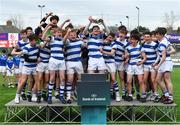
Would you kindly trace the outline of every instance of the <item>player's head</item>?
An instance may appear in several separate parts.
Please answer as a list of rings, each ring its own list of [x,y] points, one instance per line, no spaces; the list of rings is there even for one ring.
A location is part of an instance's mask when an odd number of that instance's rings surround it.
[[[29,41],[31,45],[31,46],[35,46],[36,44],[37,39],[38,41],[38,36],[35,34],[30,34],[28,37]]]
[[[26,39],[27,37],[27,33],[25,29],[24,29],[20,31],[20,35],[21,39]]]
[[[26,27],[26,32],[27,36],[28,36],[33,33],[33,31],[32,27]]]
[[[124,40],[127,34],[127,30],[126,29],[123,29],[119,30],[119,36],[120,40]]]
[[[58,27],[59,28],[55,28],[54,31],[54,36],[58,37],[62,37],[63,30],[62,29]]]
[[[130,37],[130,42],[132,45],[136,45],[140,39],[139,35],[137,34],[132,34]]]
[[[166,28],[162,27],[158,27],[155,31],[156,32],[156,36],[158,40],[161,40],[167,32]]]
[[[100,34],[100,27],[97,25],[96,25],[92,27],[92,33],[93,35],[97,35]]]
[[[145,43],[146,42],[150,42],[152,39],[152,33],[150,32],[144,32],[143,35]]]
[[[5,54],[6,52],[6,50],[4,49],[2,49],[2,54]]]
[[[106,39],[106,40],[110,42],[114,41],[115,35],[114,33],[109,33]]]
[[[77,36],[77,30],[74,29],[70,31],[69,35],[69,39],[73,41],[76,40]]]
[[[127,30],[127,28],[123,25],[122,25],[118,27],[118,31],[123,30]]]
[[[58,21],[59,21],[59,17],[56,15],[54,15],[50,17],[50,22],[55,25],[57,25]]]
[[[42,32],[43,32],[41,28],[40,29],[38,28],[35,29],[35,33],[40,39],[42,36]]]
[[[156,31],[151,31],[152,37],[152,41],[157,41],[158,40],[156,36]]]

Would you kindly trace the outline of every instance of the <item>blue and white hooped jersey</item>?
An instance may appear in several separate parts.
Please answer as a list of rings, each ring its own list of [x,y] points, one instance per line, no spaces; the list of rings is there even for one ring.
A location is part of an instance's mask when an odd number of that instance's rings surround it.
[[[120,41],[118,38],[115,42],[115,43],[117,47],[115,55],[115,62],[118,63],[125,61],[124,60],[124,58],[122,58],[122,54],[123,56],[125,54],[125,50],[130,44],[127,40],[123,41]]]
[[[46,63],[50,62],[49,61],[50,55],[51,54],[50,51],[50,45],[46,45],[44,48],[40,48],[39,52],[39,56],[41,60],[41,62]],[[40,43],[41,45],[45,43],[43,42]]]
[[[66,44],[66,61],[81,61],[81,49],[84,43],[83,41],[77,40],[75,41],[67,41]]]
[[[59,60],[64,60],[64,50],[63,52],[64,45],[63,40],[60,38],[50,37],[52,38],[50,44],[50,48],[51,52],[50,50],[51,53],[50,58],[53,58]]]
[[[13,59],[14,65],[15,67],[19,67],[20,63],[20,56],[16,55],[18,56],[14,56]]]
[[[142,47],[141,51],[144,52],[145,52],[147,58],[145,62],[144,61],[144,65],[153,65],[151,64],[155,63],[156,60],[158,56],[156,52],[158,51],[158,44],[152,41],[153,42],[148,43],[144,43],[144,45]]]
[[[137,43],[136,47],[131,46],[131,45],[127,47],[127,51],[129,54],[129,60],[128,64],[131,65],[135,65],[142,60],[141,57],[141,50],[142,46],[138,44]]]
[[[22,51],[24,52],[22,53],[27,55],[29,59],[33,59],[34,60],[38,58],[39,50],[40,49],[36,46],[33,47],[29,44],[27,44],[23,49]],[[32,62],[34,63],[30,62],[24,61],[24,66],[31,68],[35,68],[37,64],[36,62]]]
[[[13,59],[7,59],[6,63],[6,67],[9,69],[12,69],[14,64],[14,63]]]
[[[103,45],[103,51],[107,52],[111,52],[112,49],[116,49],[115,50],[117,49],[117,44],[116,46],[115,42],[104,42]],[[115,63],[115,58],[114,60],[115,54],[113,55],[103,54],[103,57],[105,61],[105,63]]]
[[[0,66],[6,66],[7,56],[5,55],[1,55],[0,58]]]
[[[21,40],[17,42],[17,44],[20,50],[22,51],[24,47],[28,44],[29,44],[29,40],[25,41]],[[21,56],[20,60],[23,64],[24,60],[24,58],[25,57]]]
[[[162,41],[159,41],[158,50],[160,58],[161,60],[162,56],[162,51],[165,50],[167,51],[168,46],[170,46],[170,42],[164,37]],[[171,60],[170,54],[167,54],[166,52],[166,59],[164,60],[168,61],[172,61]]]
[[[103,40],[103,34],[100,34],[96,36],[91,35],[89,36],[87,45],[88,49],[89,53],[88,51],[88,56],[94,58],[99,58],[103,57],[103,55],[100,51],[100,47],[101,48],[103,43],[102,38]]]

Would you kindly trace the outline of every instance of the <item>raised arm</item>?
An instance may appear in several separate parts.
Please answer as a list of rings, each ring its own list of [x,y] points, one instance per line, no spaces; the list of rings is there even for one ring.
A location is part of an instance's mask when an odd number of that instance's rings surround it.
[[[91,16],[87,19],[89,19],[89,23],[85,28],[83,32],[83,34],[87,35],[88,34],[88,30],[90,26],[93,22],[93,20]]]
[[[66,35],[64,37],[63,41],[65,44],[71,31],[70,27],[67,31]]]
[[[22,51],[18,52],[15,51],[18,49],[14,48],[11,53],[11,55],[23,55],[23,52]]]
[[[42,40],[46,41],[50,41],[50,40],[47,36],[47,34],[48,30],[52,27],[51,24],[48,24],[44,30],[42,36]]]
[[[104,20],[100,19],[100,21],[104,27],[105,28],[105,32],[107,33],[107,36],[110,32],[109,28],[108,28],[104,22]]]
[[[64,21],[60,26],[61,30],[65,24],[71,21],[72,20],[68,19]]]

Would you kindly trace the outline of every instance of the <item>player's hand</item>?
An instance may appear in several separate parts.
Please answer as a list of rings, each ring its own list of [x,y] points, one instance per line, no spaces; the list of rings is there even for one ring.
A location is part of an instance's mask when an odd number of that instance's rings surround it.
[[[53,28],[51,27],[55,25],[53,23],[49,23],[48,26],[48,28]]]
[[[141,60],[140,62],[137,63],[137,66],[143,65],[142,64]]]
[[[154,67],[158,64],[156,63],[154,63],[150,66]]]
[[[68,33],[72,31],[71,28],[68,28],[67,33],[68,31]]]
[[[103,24],[104,23],[103,19],[99,19],[98,22]]]
[[[49,14],[47,15],[52,16],[53,14],[53,12],[49,12]]]
[[[158,65],[157,65],[153,68],[156,70],[158,70],[160,66]]]
[[[66,23],[71,21],[72,20],[68,19],[64,21]]]
[[[101,46],[100,49],[99,49],[102,54],[103,52],[103,48]]]
[[[41,61],[40,57],[39,59],[38,57],[37,63],[40,63]]]
[[[122,55],[122,59],[125,59],[125,55]]]
[[[93,23],[93,20],[91,15],[89,18],[88,18],[91,23]]]

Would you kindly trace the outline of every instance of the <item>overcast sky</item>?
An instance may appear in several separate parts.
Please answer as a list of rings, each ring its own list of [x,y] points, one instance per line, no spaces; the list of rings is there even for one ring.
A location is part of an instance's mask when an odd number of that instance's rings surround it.
[[[43,14],[51,11],[60,17],[60,23],[66,19],[71,18],[73,24],[79,25],[86,25],[88,22],[88,17],[92,15],[100,18],[103,17],[107,25],[111,25],[120,24],[120,21],[127,26],[127,20],[126,16],[129,16],[130,30],[137,26],[137,11],[136,6],[140,7],[140,25],[148,27],[152,30],[159,26],[165,26],[164,18],[164,14],[173,11],[176,18],[176,22],[175,23],[174,28],[180,27],[180,0],[0,0],[0,25],[5,24],[6,20],[10,19],[14,15],[20,15],[24,23],[24,27],[28,26],[32,26],[34,28],[39,24],[41,11],[38,5],[46,5],[43,9]]]

